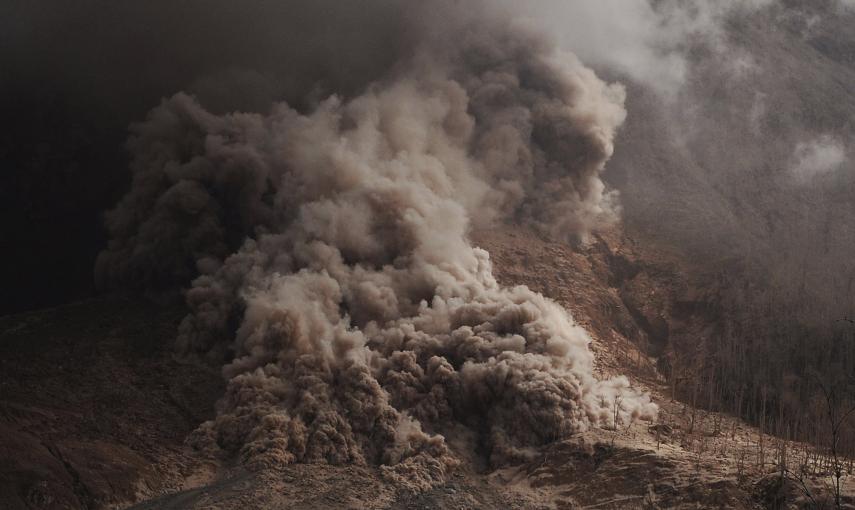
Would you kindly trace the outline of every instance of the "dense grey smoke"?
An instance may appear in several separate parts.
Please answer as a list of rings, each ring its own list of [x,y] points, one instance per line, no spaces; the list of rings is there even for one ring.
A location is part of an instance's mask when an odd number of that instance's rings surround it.
[[[0,2],[0,115],[4,120],[0,146],[0,226],[4,259],[0,270],[5,292],[0,293],[0,314],[72,301],[94,292],[92,265],[107,241],[102,213],[113,207],[130,186],[129,157],[124,148],[129,123],[138,122],[162,98],[183,90],[196,95],[210,111],[221,113],[234,110],[266,112],[274,100],[285,100],[302,111],[333,92],[348,98],[361,92],[367,83],[388,70],[412,45],[400,19],[408,12],[406,2],[383,0],[255,0],[249,5],[228,0],[73,1],[36,0]],[[51,239],[63,239],[59,250]]]
[[[107,219],[113,239],[98,261],[98,277],[104,282],[156,285],[196,278],[186,296],[193,311],[180,326],[179,347],[217,359],[232,356],[223,372],[229,382],[216,419],[201,426],[191,440],[196,447],[238,455],[249,465],[266,466],[295,462],[367,463],[382,466],[388,477],[421,489],[443,479],[459,460],[445,441],[449,436],[485,450],[494,466],[530,454],[531,449],[593,426],[613,425],[615,408],[620,421],[653,417],[657,408],[620,377],[603,381],[595,379],[588,335],[561,306],[524,287],[503,288],[494,280],[488,253],[469,244],[468,229],[501,221],[519,221],[564,239],[583,239],[591,230],[615,222],[618,204],[600,178],[625,112],[623,88],[605,83],[570,54],[561,52],[525,23],[485,6],[430,2],[406,18],[419,42],[384,75],[352,98],[330,96],[304,112],[280,102],[267,114],[213,114],[185,93],[167,99],[132,130],[134,187]]]

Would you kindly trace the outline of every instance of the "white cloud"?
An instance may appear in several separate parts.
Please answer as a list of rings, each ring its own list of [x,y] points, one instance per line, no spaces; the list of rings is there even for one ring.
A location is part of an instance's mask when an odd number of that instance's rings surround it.
[[[807,181],[840,168],[846,160],[846,147],[838,140],[830,136],[825,135],[810,141],[797,144],[794,153],[792,171],[797,179]]]

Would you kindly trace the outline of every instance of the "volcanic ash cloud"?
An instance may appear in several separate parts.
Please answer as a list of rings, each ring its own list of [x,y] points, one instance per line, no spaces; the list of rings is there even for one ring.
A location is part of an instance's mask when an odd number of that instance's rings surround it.
[[[249,465],[262,468],[296,462],[361,463],[380,466],[387,476],[418,489],[443,480],[459,461],[445,442],[448,435],[462,436],[488,453],[494,466],[527,456],[531,449],[588,428],[612,423],[616,401],[622,420],[653,417],[657,408],[620,378],[601,381],[593,377],[588,335],[561,306],[525,287],[503,288],[493,277],[488,253],[468,243],[467,229],[507,220],[519,221],[559,237],[578,238],[618,217],[616,196],[605,191],[599,175],[612,151],[612,139],[624,116],[622,88],[605,84],[571,55],[558,52],[538,36],[509,20],[467,25],[444,37],[428,36],[415,53],[355,98],[330,97],[306,114],[279,103],[267,114],[212,115],[187,94],[166,100],[133,130],[134,187],[107,220],[113,238],[96,269],[101,282],[157,287],[197,275],[186,295],[192,312],[179,327],[181,349],[229,359],[223,370],[229,384],[215,419],[202,425],[190,439],[194,445],[237,456]]]

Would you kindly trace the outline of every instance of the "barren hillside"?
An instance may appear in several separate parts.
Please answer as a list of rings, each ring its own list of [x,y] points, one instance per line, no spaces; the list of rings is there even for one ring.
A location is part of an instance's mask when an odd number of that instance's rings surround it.
[[[138,502],[138,508],[521,508],[774,508],[776,459],[775,440],[730,417],[701,410],[670,400],[670,389],[656,370],[654,351],[664,352],[672,339],[713,325],[702,313],[674,312],[675,308],[703,311],[703,289],[689,288],[678,260],[666,253],[640,249],[617,230],[601,236],[588,247],[574,249],[515,226],[475,234],[475,243],[490,250],[498,277],[506,285],[528,285],[560,301],[593,334],[598,372],[629,374],[635,386],[651,392],[661,411],[658,423],[636,422],[618,423],[617,430],[595,430],[538,449],[531,460],[493,471],[476,452],[459,451],[465,460],[449,481],[424,493],[412,493],[387,482],[374,467],[301,464],[273,470],[249,471],[228,461],[207,457],[185,445],[185,437],[211,414],[224,386],[217,368],[172,352],[177,323],[185,312],[182,304],[162,298],[160,305],[144,299],[106,298],[4,318],[0,323],[3,354],[0,388],[3,464],[0,468],[0,497],[6,508],[123,508]],[[781,495],[798,501],[799,491],[793,486]],[[764,467],[757,460],[764,440]],[[821,487],[821,476],[811,482]]]

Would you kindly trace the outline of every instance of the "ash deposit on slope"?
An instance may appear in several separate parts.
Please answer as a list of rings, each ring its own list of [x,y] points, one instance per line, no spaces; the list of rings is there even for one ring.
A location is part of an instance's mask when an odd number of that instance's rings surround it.
[[[483,5],[428,2],[405,17],[414,46],[382,76],[352,97],[331,96],[304,110],[279,102],[266,114],[214,114],[183,92],[165,100],[132,130],[133,188],[107,218],[112,240],[97,262],[96,275],[102,285],[160,286],[194,279],[186,297],[192,312],[181,324],[178,344],[183,351],[229,360],[222,370],[229,384],[214,420],[202,424],[189,440],[199,450],[236,457],[256,468],[299,462],[378,464],[389,478],[419,490],[445,479],[459,461],[445,440],[451,437],[487,454],[494,467],[529,456],[534,448],[594,426],[612,426],[616,409],[621,421],[654,417],[657,408],[623,378],[595,379],[588,335],[560,305],[524,287],[502,288],[493,277],[488,253],[469,243],[468,228],[515,220],[567,240],[583,240],[591,230],[615,221],[619,212],[615,194],[607,192],[599,176],[612,152],[612,138],[625,117],[623,88],[605,83],[570,54],[562,52],[525,23]]]

